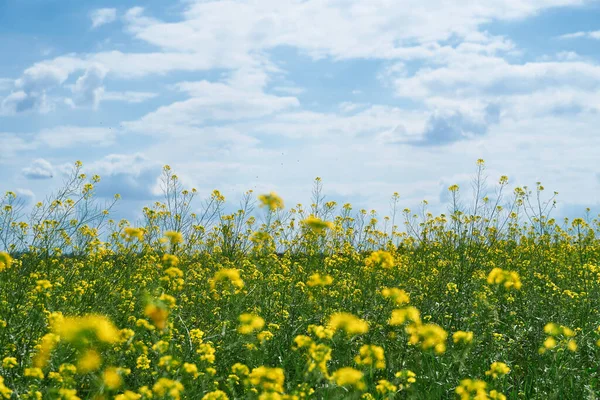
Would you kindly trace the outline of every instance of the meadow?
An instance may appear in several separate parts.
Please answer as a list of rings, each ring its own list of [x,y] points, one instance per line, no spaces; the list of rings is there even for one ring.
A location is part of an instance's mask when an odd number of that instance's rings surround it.
[[[29,211],[12,191],[3,197],[0,210],[0,366],[0,398],[15,399],[447,399],[596,399],[600,389],[599,372],[600,350],[600,221],[589,216],[560,220],[551,218],[557,197],[542,186],[510,188],[508,176],[488,178],[483,160],[478,160],[471,189],[450,185],[448,212],[433,216],[424,200],[418,210],[401,209],[399,194],[392,195],[389,217],[326,200],[321,179],[315,179],[310,206],[288,205],[276,194],[246,193],[237,212],[225,213],[225,198],[218,190],[199,202],[197,190],[185,190],[168,165],[163,171],[164,200],[143,208],[144,219],[134,222],[111,220],[111,210],[119,196],[105,204],[93,195],[100,176],[86,177],[79,162],[61,189]]]

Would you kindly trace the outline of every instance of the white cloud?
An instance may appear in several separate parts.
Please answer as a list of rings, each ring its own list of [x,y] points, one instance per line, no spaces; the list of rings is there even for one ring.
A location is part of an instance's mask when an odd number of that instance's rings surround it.
[[[110,128],[89,127],[69,126],[61,126],[53,128],[43,129],[35,135],[35,141],[41,145],[53,149],[70,148],[82,145],[107,146],[115,142],[117,131]]]
[[[116,20],[116,8],[102,8],[94,10],[90,13],[90,17],[92,21],[92,28],[96,28],[101,26],[112,22]]]
[[[101,97],[103,101],[120,101],[130,103],[140,103],[154,98],[158,96],[158,93],[148,92],[129,91],[119,92],[110,92],[104,91]]]
[[[566,34],[559,36],[560,39],[567,39],[586,38],[600,40],[600,30],[596,30],[598,31],[582,31]]]
[[[286,45],[296,47],[317,58],[327,56],[338,58],[360,58],[364,57],[387,58],[397,57],[412,42],[424,43],[449,39],[453,36],[480,40],[483,36],[478,31],[480,25],[496,20],[524,18],[553,7],[584,4],[584,0],[496,0],[475,5],[467,0],[452,2],[433,0],[424,3],[419,0],[409,0],[399,7],[397,3],[387,0],[360,1],[318,0],[301,1],[289,0],[204,1],[190,1],[182,22],[168,23],[145,16],[143,9],[136,8],[127,13],[130,31],[138,38],[167,50],[195,52],[208,47],[208,54],[217,46],[224,53],[246,53]]]
[[[101,181],[96,186],[96,193],[101,197],[112,198],[116,193],[120,194],[125,201],[136,200],[143,200],[147,201],[151,200],[159,195],[160,191],[158,179],[161,173],[161,165],[150,160],[142,154],[138,153],[134,154],[110,154],[86,166],[86,171],[101,175]]]
[[[87,69],[83,75],[79,77],[72,88],[73,97],[72,98],[72,102],[77,106],[90,106],[94,108],[97,108],[105,88],[102,86],[103,80],[107,72],[105,68],[101,66],[92,66]]]
[[[29,167],[23,168],[22,172],[25,177],[29,179],[39,180],[46,179],[50,179],[54,177],[53,167],[51,163],[44,159],[35,159]]]

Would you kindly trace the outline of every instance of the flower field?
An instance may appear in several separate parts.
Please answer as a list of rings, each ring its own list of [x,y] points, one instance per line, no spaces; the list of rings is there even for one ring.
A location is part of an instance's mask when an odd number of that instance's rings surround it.
[[[399,209],[399,195],[393,195],[389,217],[324,200],[321,180],[316,178],[311,206],[289,205],[275,193],[255,196],[248,191],[236,212],[226,212],[225,199],[217,190],[197,206],[195,190],[184,190],[169,166],[162,171],[165,200],[145,208],[140,222],[110,220],[112,203],[101,203],[93,194],[100,177],[83,175],[79,162],[61,190],[29,211],[11,191],[2,199],[0,217],[0,361],[0,398],[11,399],[500,399],[595,399],[600,391],[600,222],[596,219],[553,220],[554,195],[546,196],[544,186],[509,188],[508,177],[501,176],[494,188],[484,190],[485,163],[477,162],[474,196],[455,185],[449,187],[450,207],[446,214],[432,215],[424,202],[419,210]]]

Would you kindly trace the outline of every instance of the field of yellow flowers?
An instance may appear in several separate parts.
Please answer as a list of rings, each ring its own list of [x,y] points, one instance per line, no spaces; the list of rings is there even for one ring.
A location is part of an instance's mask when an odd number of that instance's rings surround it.
[[[15,399],[447,399],[595,399],[600,391],[600,221],[589,218],[555,221],[550,216],[556,194],[544,199],[544,186],[509,188],[508,177],[501,176],[494,190],[485,190],[485,164],[478,160],[472,205],[465,206],[459,186],[450,186],[451,205],[447,214],[433,216],[424,201],[419,211],[397,211],[398,195],[393,196],[390,218],[323,199],[321,179],[316,178],[311,207],[290,206],[274,193],[254,197],[249,191],[235,213],[225,213],[224,198],[217,190],[199,206],[194,205],[196,190],[184,190],[169,166],[162,171],[165,200],[144,209],[144,219],[135,223],[110,220],[112,202],[100,204],[93,193],[100,176],[86,177],[79,162],[63,188],[28,212],[12,191],[1,200],[0,218],[0,322],[0,399]]]

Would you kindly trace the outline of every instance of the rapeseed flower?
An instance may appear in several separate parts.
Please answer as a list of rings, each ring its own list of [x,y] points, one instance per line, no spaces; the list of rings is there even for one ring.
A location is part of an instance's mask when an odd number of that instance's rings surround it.
[[[351,367],[344,367],[335,371],[332,375],[332,379],[337,385],[342,386],[350,386],[356,389],[361,391],[366,389],[366,385],[363,378],[365,376],[362,372],[355,369]]]
[[[334,332],[342,330],[349,336],[357,335],[366,333],[368,330],[368,323],[352,314],[343,312],[339,312],[331,315],[329,319],[328,326]]]
[[[275,211],[278,209],[284,209],[284,204],[283,199],[273,192],[269,194],[258,195],[258,199],[261,207],[267,207],[270,211]]]
[[[252,333],[263,328],[265,323],[264,319],[259,316],[252,314],[248,313],[244,313],[239,316],[239,321],[240,323],[238,327],[238,331],[240,334],[247,335]]]

